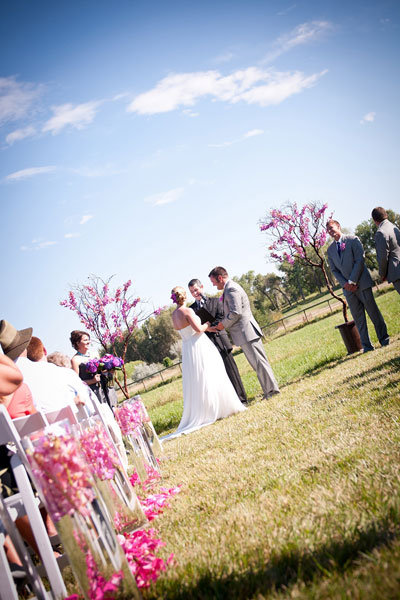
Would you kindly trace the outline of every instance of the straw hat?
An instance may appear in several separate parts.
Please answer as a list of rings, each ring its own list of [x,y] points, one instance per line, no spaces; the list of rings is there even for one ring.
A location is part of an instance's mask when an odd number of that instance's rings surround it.
[[[29,344],[32,335],[33,329],[30,327],[22,330],[18,330],[6,320],[0,320],[0,344],[3,350],[4,354],[12,360],[16,360]]]

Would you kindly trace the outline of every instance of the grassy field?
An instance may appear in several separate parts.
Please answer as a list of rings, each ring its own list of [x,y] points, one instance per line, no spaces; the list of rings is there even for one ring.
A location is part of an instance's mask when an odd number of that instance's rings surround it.
[[[182,484],[182,492],[172,501],[172,505],[154,524],[166,544],[165,555],[174,552],[176,561],[144,595],[146,599],[165,598],[177,599],[352,598],[400,598],[400,411],[399,394],[400,372],[400,299],[397,293],[390,292],[377,298],[391,334],[391,346],[368,353],[348,356],[335,326],[341,321],[340,314],[336,314],[267,343],[267,352],[281,386],[281,394],[268,401],[261,401],[258,381],[241,354],[236,357],[251,402],[247,411],[165,444],[165,458],[162,463],[163,486]],[[166,433],[177,426],[182,412],[182,381],[178,380],[142,395],[159,432]]]

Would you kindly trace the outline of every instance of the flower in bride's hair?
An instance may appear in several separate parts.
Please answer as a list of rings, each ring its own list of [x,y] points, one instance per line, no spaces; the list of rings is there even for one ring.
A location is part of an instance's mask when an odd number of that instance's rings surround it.
[[[177,304],[178,304],[177,297],[175,293],[174,292],[170,295],[172,296],[170,297],[173,302]]]

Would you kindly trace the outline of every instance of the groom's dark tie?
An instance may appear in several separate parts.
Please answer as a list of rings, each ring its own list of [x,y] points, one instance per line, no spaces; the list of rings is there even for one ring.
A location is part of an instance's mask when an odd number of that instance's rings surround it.
[[[339,257],[341,256],[341,254],[340,241],[338,241],[336,242],[337,248],[337,249]]]

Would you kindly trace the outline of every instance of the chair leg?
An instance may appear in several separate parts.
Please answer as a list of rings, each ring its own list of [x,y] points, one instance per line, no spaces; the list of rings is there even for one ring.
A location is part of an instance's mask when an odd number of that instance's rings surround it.
[[[14,455],[11,460],[11,464],[18,488],[22,496],[26,510],[37,545],[39,549],[42,562],[46,570],[46,573],[49,580],[52,591],[56,598],[65,598],[67,593],[61,573],[55,556],[39,509],[36,502],[32,489],[31,484],[27,476],[25,469],[17,455]]]

